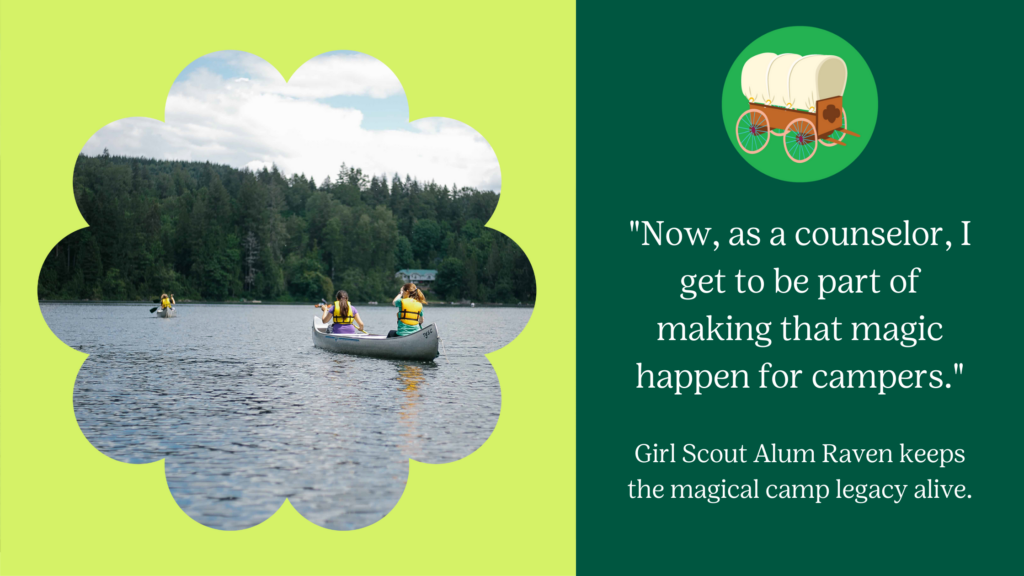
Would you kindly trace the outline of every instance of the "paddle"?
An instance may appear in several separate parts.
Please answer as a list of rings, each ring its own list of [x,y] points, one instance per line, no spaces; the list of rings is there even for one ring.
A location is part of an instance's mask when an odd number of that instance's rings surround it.
[[[159,307],[160,306],[156,306],[149,310],[150,313],[154,313]]]

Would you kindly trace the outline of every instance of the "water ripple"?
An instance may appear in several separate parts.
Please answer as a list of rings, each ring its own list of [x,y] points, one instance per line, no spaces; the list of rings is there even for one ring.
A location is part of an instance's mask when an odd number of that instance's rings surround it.
[[[357,529],[379,520],[395,506],[406,485],[409,457],[429,464],[456,461],[479,448],[495,428],[502,400],[495,372],[484,355],[509,343],[524,327],[532,310],[510,308],[428,308],[429,319],[442,327],[447,355],[434,363],[397,362],[340,355],[313,348],[310,332],[314,308],[299,306],[178,305],[178,318],[162,320],[148,314],[148,305],[42,304],[42,310],[52,330],[68,345],[91,354],[79,372],[74,391],[74,409],[82,432],[95,447],[112,458],[129,463],[147,463],[165,459],[168,485],[179,506],[195,520],[213,528],[232,530],[250,527],[271,516],[286,499],[311,522],[333,529]],[[394,308],[362,306],[359,312],[371,331],[381,333],[394,326]]]

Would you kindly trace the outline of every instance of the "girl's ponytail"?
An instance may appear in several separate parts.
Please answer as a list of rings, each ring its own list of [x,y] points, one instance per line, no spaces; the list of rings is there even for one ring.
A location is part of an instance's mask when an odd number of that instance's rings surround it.
[[[413,283],[406,283],[402,288],[404,294],[408,294],[408,297],[414,299],[423,304],[427,303],[426,299],[421,290]]]
[[[339,290],[336,294],[336,299],[339,303],[340,308],[339,312],[339,316],[343,318],[347,317],[349,314],[349,307],[348,296],[347,292],[343,290]]]

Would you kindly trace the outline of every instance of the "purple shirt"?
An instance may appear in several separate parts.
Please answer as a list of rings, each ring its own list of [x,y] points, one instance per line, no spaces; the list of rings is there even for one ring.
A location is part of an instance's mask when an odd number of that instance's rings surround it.
[[[354,334],[358,333],[354,324],[341,324],[333,323],[331,332],[334,334]],[[349,304],[350,309],[353,316],[357,315],[358,311],[353,305]],[[327,312],[333,316],[334,309],[334,305],[327,306]]]

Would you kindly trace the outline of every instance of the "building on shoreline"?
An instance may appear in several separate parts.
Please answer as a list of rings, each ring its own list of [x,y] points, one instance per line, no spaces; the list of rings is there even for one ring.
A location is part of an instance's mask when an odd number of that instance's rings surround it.
[[[437,270],[429,269],[403,269],[396,272],[395,277],[402,279],[405,284],[411,282],[423,287],[429,287],[436,279]]]

